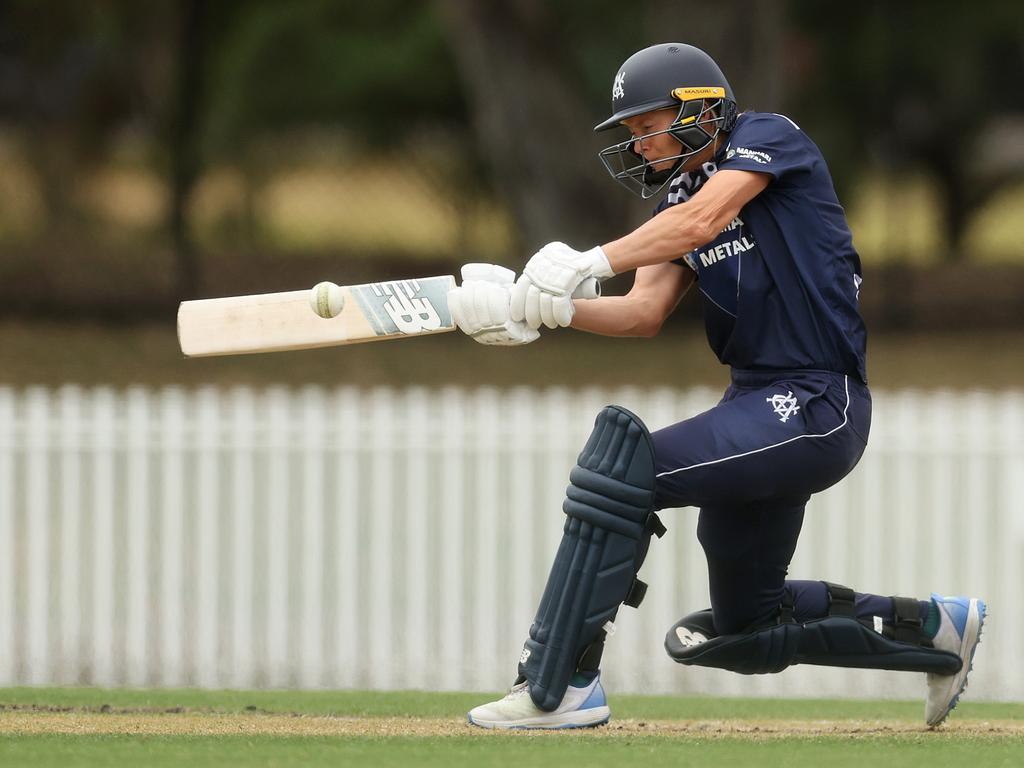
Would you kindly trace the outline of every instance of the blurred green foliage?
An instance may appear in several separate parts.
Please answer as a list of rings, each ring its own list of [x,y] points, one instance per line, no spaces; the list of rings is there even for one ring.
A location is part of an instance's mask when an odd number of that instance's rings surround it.
[[[1024,177],[1024,96],[1024,6],[1013,2],[885,2],[881,0],[824,6],[811,0],[798,0],[791,10],[795,30],[812,44],[814,66],[798,99],[798,107],[830,150],[827,156],[838,181],[846,187],[874,165],[900,172],[923,171],[938,188],[948,256],[953,259],[963,256],[962,240],[971,217],[999,191]],[[1015,146],[1000,146],[1007,138],[992,131],[997,123],[1010,117],[1016,123]]]
[[[608,0],[514,0],[490,5],[464,0],[280,1],[268,0],[80,0],[8,0],[0,5],[0,273],[6,306],[28,311],[61,297],[71,248],[80,256],[75,282],[118,275],[124,290],[87,290],[111,303],[155,282],[148,274],[132,278],[132,253],[176,276],[158,280],[167,304],[202,291],[218,292],[247,268],[241,253],[280,253],[319,246],[337,259],[450,257],[449,269],[474,258],[515,257],[540,237],[595,239],[614,235],[646,213],[599,173],[588,128],[607,113],[610,78],[625,56],[647,44],[673,37],[700,45],[721,61],[746,107],[791,113],[822,147],[874,259],[959,260],[999,254],[1024,255],[1024,234],[1012,213],[1024,178],[1024,6],[1000,0],[832,3],[743,0],[650,0],[626,5]],[[511,129],[495,137],[494,116],[506,116]],[[998,238],[978,239],[979,221]]]
[[[351,130],[371,147],[399,143],[426,120],[458,125],[466,123],[466,109],[454,65],[445,49],[435,14],[429,4],[390,0],[362,3],[313,0],[297,3],[239,1],[212,5],[216,21],[210,46],[204,143],[208,156],[228,154],[252,139],[312,124],[336,124]]]

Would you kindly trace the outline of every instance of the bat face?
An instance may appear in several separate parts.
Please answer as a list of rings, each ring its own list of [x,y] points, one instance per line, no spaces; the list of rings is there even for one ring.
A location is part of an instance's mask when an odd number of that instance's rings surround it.
[[[447,293],[456,286],[452,275],[342,287],[345,301],[341,313],[333,318],[320,318],[310,307],[308,290],[181,302],[178,313],[178,337],[182,352],[189,357],[296,350],[447,332],[455,329],[447,303]]]

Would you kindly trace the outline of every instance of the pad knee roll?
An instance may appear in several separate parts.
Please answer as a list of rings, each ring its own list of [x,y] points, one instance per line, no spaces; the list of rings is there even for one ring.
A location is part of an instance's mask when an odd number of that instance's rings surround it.
[[[549,711],[558,708],[572,675],[586,659],[593,668],[599,659],[605,624],[614,618],[620,604],[638,605],[645,587],[635,577],[645,556],[651,534],[665,532],[653,511],[655,478],[653,449],[649,432],[637,416],[617,406],[608,406],[599,413],[592,433],[571,472],[563,509],[567,517],[563,534],[536,617],[520,658],[519,673],[528,681],[531,698],[542,709]]]

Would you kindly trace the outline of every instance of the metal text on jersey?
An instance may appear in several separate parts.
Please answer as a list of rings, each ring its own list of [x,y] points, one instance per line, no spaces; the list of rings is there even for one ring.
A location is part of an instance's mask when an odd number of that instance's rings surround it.
[[[775,414],[779,416],[781,423],[787,422],[790,417],[801,409],[796,398],[791,391],[787,391],[787,395],[777,394],[766,398],[766,401],[771,404]]]

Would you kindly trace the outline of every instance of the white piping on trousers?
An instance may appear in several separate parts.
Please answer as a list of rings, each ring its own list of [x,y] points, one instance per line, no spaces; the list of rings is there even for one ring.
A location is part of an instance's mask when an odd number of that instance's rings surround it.
[[[751,455],[784,445],[803,438],[820,438],[829,436],[844,427],[848,422],[848,409],[850,402],[848,382],[848,376],[844,376],[844,383],[846,395],[846,402],[843,412],[843,420],[839,425],[825,433],[819,434],[807,434],[799,435],[777,443],[742,453],[692,465],[662,472],[657,474],[658,478],[680,472],[711,465]]]

